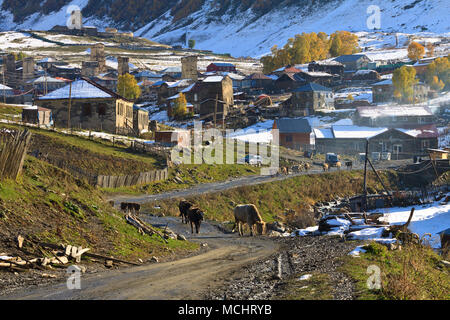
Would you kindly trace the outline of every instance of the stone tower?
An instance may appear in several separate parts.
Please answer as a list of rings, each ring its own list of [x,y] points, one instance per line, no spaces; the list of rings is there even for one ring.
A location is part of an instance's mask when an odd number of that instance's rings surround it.
[[[6,84],[11,87],[15,88],[18,86],[17,77],[18,79],[17,74],[15,60],[15,56],[12,54],[8,54],[4,59],[4,63],[3,68],[5,76]]]
[[[119,76],[129,73],[129,58],[127,57],[119,57],[117,58],[118,62],[118,72]]]
[[[87,77],[89,78],[94,77],[99,75],[99,63],[96,61],[83,61],[82,63],[82,67],[81,74],[83,77]]]
[[[102,43],[98,43],[91,47],[91,61],[94,61],[98,62],[99,66],[99,73],[103,73],[106,72],[106,66],[105,49],[104,45]]]
[[[184,57],[181,59],[182,65],[182,78],[185,79],[191,79],[194,81],[198,81],[198,57],[196,56],[186,56],[188,57]]]
[[[34,78],[34,74],[35,62],[33,58],[31,57],[25,57],[22,62],[23,64],[22,79],[24,83],[26,83],[30,81]]]

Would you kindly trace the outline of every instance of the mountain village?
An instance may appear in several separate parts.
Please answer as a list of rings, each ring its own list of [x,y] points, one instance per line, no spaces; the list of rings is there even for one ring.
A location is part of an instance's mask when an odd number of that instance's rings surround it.
[[[1,140],[0,239],[0,298],[76,297],[77,292],[50,291],[64,278],[65,268],[73,263],[81,266],[82,274],[104,274],[112,270],[146,265],[153,270],[173,270],[167,263],[204,255],[205,280],[233,271],[229,285],[217,285],[206,292],[201,283],[193,288],[191,296],[182,293],[192,289],[181,285],[175,294],[167,288],[177,287],[177,279],[161,279],[153,274],[139,273],[136,288],[112,293],[108,283],[91,278],[93,289],[82,291],[88,298],[233,299],[307,299],[315,296],[314,279],[332,288],[317,299],[358,299],[357,282],[350,273],[366,264],[355,262],[379,251],[402,260],[411,246],[429,244],[426,255],[438,255],[429,276],[442,283],[442,290],[416,291],[406,298],[448,299],[448,255],[450,214],[449,189],[450,118],[449,65],[450,41],[449,35],[357,32],[359,51],[301,64],[286,64],[268,72],[263,59],[238,57],[195,48],[195,41],[182,46],[165,45],[110,28],[56,26],[47,31],[24,30],[0,32],[0,134]],[[203,130],[214,129],[225,135],[228,130],[235,130],[230,139],[245,143],[244,153],[233,155],[238,164],[212,165],[206,162],[183,164],[170,159],[173,148],[191,149],[196,127],[200,122]],[[263,247],[255,258],[248,243],[243,251],[249,257],[246,263],[233,261],[232,250],[243,247],[233,225],[241,232],[238,206],[249,203],[244,215],[256,213],[255,230],[249,222],[249,233],[262,233],[248,242]],[[258,174],[267,164],[251,153],[251,145],[269,145],[278,140],[280,167],[267,176]],[[384,294],[387,299],[403,298],[389,274],[382,291],[367,291],[371,298]],[[400,70],[413,70],[412,82],[402,88]],[[216,268],[210,255],[230,262],[229,269]],[[412,43],[424,50],[413,59],[411,55]],[[349,267],[345,273],[327,260]],[[156,292],[142,285],[154,281]],[[201,148],[214,147],[214,141],[206,141]],[[380,255],[385,274],[391,270]],[[22,290],[33,284],[40,284],[28,293]],[[195,272],[186,267],[186,278]],[[189,224],[181,223],[180,212]]]

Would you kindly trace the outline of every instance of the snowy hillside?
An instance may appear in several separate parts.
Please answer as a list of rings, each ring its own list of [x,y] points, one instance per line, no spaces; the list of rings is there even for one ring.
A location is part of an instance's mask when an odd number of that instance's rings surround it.
[[[156,19],[150,19],[134,27],[135,34],[166,44],[184,44],[186,38],[196,40],[196,48],[214,50],[215,52],[230,53],[235,56],[258,56],[269,52],[273,45],[282,45],[291,37],[302,32],[322,31],[331,33],[337,30],[368,31],[367,22],[368,17],[367,8],[374,3],[370,0],[337,0],[305,1],[301,0],[291,1],[277,1],[268,12],[258,12],[251,8],[244,10],[239,4],[226,6],[219,15],[217,0],[202,0],[198,10],[181,19],[174,19],[172,10],[168,10]],[[393,0],[378,2],[381,10],[381,31],[411,33],[428,32],[441,34],[450,32],[450,23],[447,17],[450,7],[449,0]],[[57,24],[65,24],[68,4],[57,12],[46,15],[35,13],[20,22],[14,22],[13,13],[6,11],[0,11],[0,30],[25,29],[46,30]],[[95,25],[101,28],[108,26],[122,27],[130,23],[123,21],[116,21],[111,17],[103,15],[100,17],[95,15],[85,15],[84,22],[88,25]],[[69,4],[84,8],[92,1],[86,0],[72,0]],[[285,2],[290,5],[278,5]]]

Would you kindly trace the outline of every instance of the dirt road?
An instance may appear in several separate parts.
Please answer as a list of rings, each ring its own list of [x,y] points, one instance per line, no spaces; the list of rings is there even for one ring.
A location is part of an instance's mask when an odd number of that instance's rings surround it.
[[[46,287],[28,288],[0,299],[73,300],[102,300],[129,299],[148,300],[157,299],[168,300],[191,299],[200,299],[206,295],[209,290],[222,288],[225,284],[230,275],[245,266],[269,257],[279,250],[280,245],[269,239],[259,238],[240,238],[233,235],[225,234],[211,224],[205,222],[200,236],[190,237],[190,231],[186,225],[182,225],[177,218],[155,218],[149,217],[148,221],[156,225],[168,225],[173,230],[188,236],[190,240],[209,244],[202,254],[168,263],[154,264],[120,270],[99,273],[92,275],[82,275],[81,282],[81,290],[68,290],[65,283]]]

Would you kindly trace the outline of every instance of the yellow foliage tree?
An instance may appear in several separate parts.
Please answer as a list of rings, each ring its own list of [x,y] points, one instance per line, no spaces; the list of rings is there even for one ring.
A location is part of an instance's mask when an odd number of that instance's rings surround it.
[[[133,100],[133,101],[139,98],[142,92],[141,91],[134,76],[127,73],[118,77],[118,81],[117,90],[118,94],[129,100]]]
[[[442,58],[438,58],[431,63],[428,67],[425,75],[427,84],[428,84],[434,89],[439,91],[445,88],[450,88],[450,62],[449,57],[444,57]],[[442,86],[441,83],[445,85],[440,89],[438,88]]]
[[[410,60],[416,61],[424,57],[425,53],[425,47],[420,44],[416,42],[411,42],[408,47],[408,56]]]
[[[180,120],[186,117],[187,113],[187,101],[185,95],[182,93],[180,93],[178,98],[174,100],[174,105],[173,109],[172,114],[175,119],[180,119]]]
[[[265,56],[261,58],[265,73],[269,73],[281,67],[288,65],[302,64],[317,60],[323,60],[331,56],[336,56],[344,54],[352,54],[360,51],[358,44],[358,37],[350,32],[344,31],[338,31],[329,38],[327,34],[323,32],[315,33],[304,33],[296,35],[294,38],[290,38],[281,50],[276,46],[272,47],[271,51],[271,55]]]
[[[338,31],[330,35],[330,56],[335,57],[343,55],[347,55],[357,53],[361,51],[358,44],[358,37],[354,34],[347,31]]]
[[[392,80],[394,87],[394,96],[402,102],[408,103],[412,103],[414,98],[414,86],[418,81],[416,78],[416,72],[415,68],[408,66],[404,66],[394,71]]]
[[[427,51],[427,56],[429,57],[433,57],[434,55],[434,47],[432,43],[431,42],[426,45]]]

